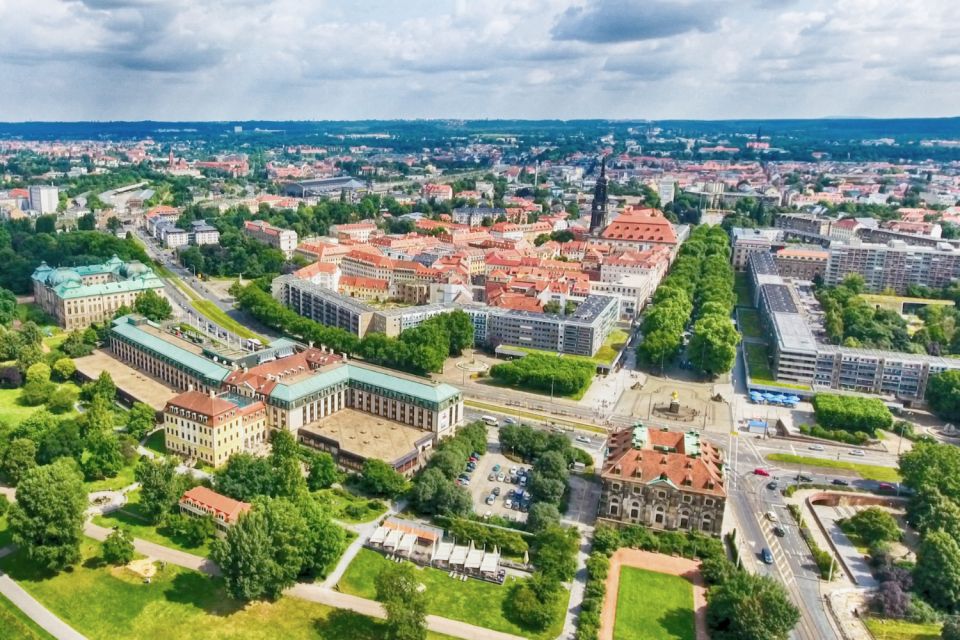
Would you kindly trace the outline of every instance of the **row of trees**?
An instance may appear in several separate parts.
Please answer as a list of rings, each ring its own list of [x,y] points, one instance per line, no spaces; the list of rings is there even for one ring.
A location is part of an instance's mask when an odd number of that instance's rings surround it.
[[[500,383],[513,388],[524,388],[563,395],[572,395],[580,392],[589,385],[596,371],[596,365],[589,360],[577,358],[567,358],[546,354],[536,354],[532,353],[518,359],[495,365],[490,370],[490,375]]]
[[[642,327],[643,340],[637,347],[638,357],[647,363],[664,365],[675,358],[683,346],[683,334],[690,321],[694,319],[693,332],[688,351],[690,361],[699,369],[711,375],[729,370],[735,357],[739,336],[730,318],[735,301],[733,272],[729,262],[729,238],[721,228],[713,226],[699,226],[692,231],[690,237],[683,245],[669,275],[661,283],[654,295],[652,309],[645,315]]]
[[[877,398],[864,398],[822,393],[817,393],[812,400],[817,424],[827,429],[847,431],[853,433],[862,432],[874,438],[878,429],[889,429],[893,423],[892,414],[883,401]]]
[[[410,496],[412,505],[421,515],[463,516],[472,512],[472,501],[469,492],[455,482],[458,475],[463,472],[468,459],[473,452],[482,453],[486,451],[486,426],[481,422],[475,422],[458,430],[456,435],[441,442],[430,459],[426,469],[419,474],[414,481]]]
[[[303,340],[325,345],[337,351],[359,356],[372,363],[402,370],[423,373],[439,371],[447,357],[459,354],[473,343],[474,331],[472,322],[467,314],[459,310],[435,316],[416,327],[403,331],[398,338],[391,338],[381,333],[371,333],[362,339],[345,330],[320,324],[302,316],[287,308],[254,283],[233,289],[238,305],[266,325]]]

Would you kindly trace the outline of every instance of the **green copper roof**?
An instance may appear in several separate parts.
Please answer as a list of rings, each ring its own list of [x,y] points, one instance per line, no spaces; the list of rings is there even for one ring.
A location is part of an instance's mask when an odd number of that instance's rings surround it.
[[[57,296],[64,299],[84,298],[92,296],[114,294],[126,292],[135,292],[163,288],[163,282],[150,272],[141,277],[126,280],[89,285],[83,285],[75,281],[65,283],[53,288]]]
[[[300,398],[316,393],[342,382],[348,381],[348,366],[339,366],[324,372],[315,374],[303,380],[290,385],[279,382],[270,393],[271,398],[286,402],[293,402]]]
[[[230,370],[187,350],[182,348],[171,342],[159,338],[142,330],[135,324],[133,316],[124,316],[113,321],[112,332],[146,348],[158,355],[181,364],[184,368],[194,372],[196,376],[220,383],[226,378]]]

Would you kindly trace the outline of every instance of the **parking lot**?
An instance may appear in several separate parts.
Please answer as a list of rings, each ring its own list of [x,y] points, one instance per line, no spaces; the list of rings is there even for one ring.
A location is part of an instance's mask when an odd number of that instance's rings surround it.
[[[526,521],[527,513],[512,508],[514,502],[513,493],[516,490],[526,489],[520,484],[518,473],[513,476],[518,478],[518,484],[510,483],[510,469],[530,471],[530,465],[521,465],[508,459],[501,454],[496,429],[492,429],[488,434],[488,442],[487,453],[480,458],[475,469],[471,474],[471,480],[468,489],[473,499],[473,509],[478,514],[483,515],[488,513],[521,522]],[[499,493],[492,504],[487,504],[486,499],[499,487]],[[506,506],[506,501],[509,496],[511,503],[511,509]],[[494,481],[487,479],[492,472],[495,477]],[[499,464],[498,472],[493,470]],[[502,476],[502,480],[496,479]]]

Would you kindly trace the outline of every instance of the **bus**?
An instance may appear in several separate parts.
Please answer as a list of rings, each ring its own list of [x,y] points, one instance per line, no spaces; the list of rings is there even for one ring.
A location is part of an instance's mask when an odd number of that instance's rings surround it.
[[[482,421],[489,426],[498,426],[498,419],[492,416],[488,415],[481,416]]]

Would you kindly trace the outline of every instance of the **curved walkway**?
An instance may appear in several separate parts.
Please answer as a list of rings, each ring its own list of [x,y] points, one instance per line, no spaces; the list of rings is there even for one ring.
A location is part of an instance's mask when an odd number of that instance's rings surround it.
[[[0,593],[9,600],[27,616],[57,640],[86,640],[85,636],[77,632],[47,609],[16,583],[6,574],[0,571]],[[15,550],[15,546],[9,545],[0,550],[0,558],[10,554]]]

